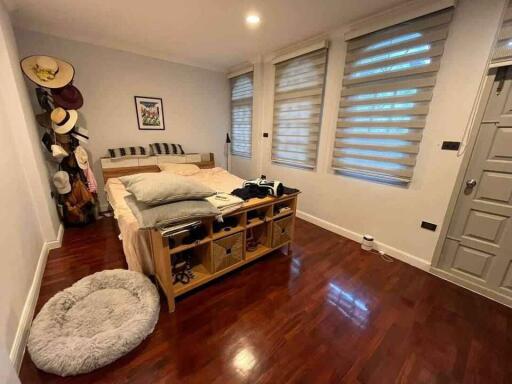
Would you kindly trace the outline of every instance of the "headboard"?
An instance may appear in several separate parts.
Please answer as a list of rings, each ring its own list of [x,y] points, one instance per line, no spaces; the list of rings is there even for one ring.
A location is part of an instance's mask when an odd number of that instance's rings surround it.
[[[106,183],[109,178],[115,178],[138,173],[151,172],[161,172],[157,164],[168,163],[181,163],[194,164],[201,168],[215,168],[214,153],[203,153],[201,154],[171,155],[150,156],[135,158],[101,158],[101,163],[104,183]]]

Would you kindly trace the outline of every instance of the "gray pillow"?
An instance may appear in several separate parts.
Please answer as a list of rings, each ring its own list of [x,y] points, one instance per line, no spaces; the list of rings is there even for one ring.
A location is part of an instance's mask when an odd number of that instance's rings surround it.
[[[143,173],[120,177],[119,179],[123,184],[128,192],[132,194],[138,202],[142,202],[151,205],[156,205],[185,200],[203,199],[212,195],[216,192],[209,187],[199,182],[186,177],[166,172],[158,173]]]
[[[149,205],[136,201],[134,197],[129,195],[125,197],[126,202],[136,217],[141,229],[160,227],[176,222],[205,217],[211,217],[220,215],[220,211],[206,200],[188,200],[155,206]]]

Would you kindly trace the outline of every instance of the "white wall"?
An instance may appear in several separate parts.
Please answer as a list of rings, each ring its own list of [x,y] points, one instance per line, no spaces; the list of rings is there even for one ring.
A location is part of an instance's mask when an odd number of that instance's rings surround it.
[[[359,240],[362,233],[371,233],[380,243],[380,247],[392,255],[403,259],[421,268],[428,268],[438,239],[439,229],[435,232],[420,229],[421,220],[441,224],[443,220],[462,158],[452,151],[440,151],[442,140],[461,140],[475,99],[499,22],[504,0],[462,0],[458,3],[450,30],[424,134],[412,183],[406,188],[362,180],[333,174],[330,167],[344,64],[345,46],[342,27],[329,36],[331,40],[319,150],[318,165],[315,171],[302,170],[284,166],[275,165],[270,162],[271,137],[263,139],[261,133],[272,131],[274,69],[270,61],[273,55],[267,55],[263,70],[263,85],[254,92],[262,94],[263,105],[259,107],[262,111],[261,124],[254,124],[254,136],[259,149],[254,151],[253,164],[261,163],[261,168],[256,167],[253,177],[262,172],[268,177],[283,181],[286,185],[299,188],[304,192],[299,199],[299,209],[307,219],[346,236]],[[233,169],[242,168],[238,159],[233,160]]]
[[[21,57],[33,54],[44,54],[53,55],[68,61],[74,65],[76,72],[74,83],[82,92],[84,99],[84,105],[80,110],[79,123],[89,129],[90,143],[86,147],[92,155],[95,174],[102,188],[100,158],[107,155],[107,148],[137,145],[147,146],[154,142],[172,142],[182,144],[187,152],[214,152],[218,166],[223,166],[225,162],[224,147],[225,134],[229,127],[229,83],[224,73],[216,72],[181,64],[177,64],[134,54],[64,39],[25,30],[15,30]],[[134,100],[135,95],[162,97],[166,131],[138,131]]]
[[[0,140],[2,147],[0,154],[0,173],[2,177],[2,186],[0,190],[0,199],[2,203],[0,227],[0,248],[2,252],[0,274],[0,347],[7,350],[11,349],[32,283],[39,258],[45,243],[56,240],[59,222],[50,192],[46,170],[41,154],[38,134],[24,82],[19,69],[19,59],[12,29],[8,15],[1,0],[0,1],[0,70],[2,77],[0,92]]]

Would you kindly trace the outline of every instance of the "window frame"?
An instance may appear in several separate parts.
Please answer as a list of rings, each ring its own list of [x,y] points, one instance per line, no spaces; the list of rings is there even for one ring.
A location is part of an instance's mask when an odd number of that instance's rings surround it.
[[[318,163],[320,140],[325,101],[325,92],[327,80],[327,71],[329,55],[329,51],[327,41],[323,41],[301,50],[295,55],[292,54],[284,55],[282,59],[276,59],[272,60],[274,72],[273,77],[274,82],[273,87],[272,118],[272,132],[270,156],[271,163],[280,166],[285,166],[305,170],[316,170]],[[277,137],[276,132],[278,131],[276,123],[278,121],[276,115],[277,102],[280,92],[277,91],[278,81],[278,70],[282,70],[281,67],[287,63],[291,63],[293,69],[293,63],[308,56],[321,55],[323,51],[323,61],[322,68],[323,72],[322,76],[320,93],[303,96],[294,96],[287,98],[283,95],[280,101],[284,104],[289,100],[296,100],[295,103],[300,103],[300,99],[315,98],[319,98],[318,111],[317,122],[306,123],[302,126],[288,127],[288,129],[308,129],[308,134],[303,137],[311,139],[311,133],[315,133],[314,126],[318,126],[314,139],[316,144],[307,151],[294,153],[313,154],[313,160],[308,164],[304,160],[280,159],[275,156],[279,151],[274,149]],[[281,95],[307,93],[314,90],[316,88],[305,88],[292,91],[281,92]],[[302,143],[280,143],[286,145],[311,145]],[[311,104],[310,109],[315,109],[316,104]],[[300,75],[308,72],[299,72]],[[299,68],[301,64],[295,64]],[[301,137],[303,136],[289,136],[292,137]],[[285,114],[287,111],[280,111]],[[314,72],[310,76],[314,77]],[[288,111],[293,112],[293,110]]]
[[[252,158],[253,140],[252,141],[253,131],[254,101],[254,70],[253,69],[234,75],[229,78],[230,86],[230,137],[231,141],[230,148],[230,155],[251,159]],[[250,105],[249,133],[248,138],[249,152],[237,151],[235,150],[236,146],[236,135],[234,133],[234,107],[238,105],[239,106]],[[246,78],[250,76],[251,92],[251,96],[249,97],[237,99],[233,99],[234,86],[237,79]],[[244,104],[245,99],[250,102]]]

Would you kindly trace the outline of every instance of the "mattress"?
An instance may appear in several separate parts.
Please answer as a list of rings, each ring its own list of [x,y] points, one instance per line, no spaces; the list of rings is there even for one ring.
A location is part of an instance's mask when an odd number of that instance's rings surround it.
[[[149,275],[154,274],[154,268],[152,260],[150,242],[150,231],[139,228],[137,220],[128,206],[124,197],[130,194],[123,185],[117,178],[110,178],[107,182],[105,188],[108,200],[112,208],[120,230],[123,244],[123,248],[129,269]],[[235,189],[241,187],[244,180],[232,174],[221,168],[216,167],[211,169],[201,169],[195,174],[187,176],[200,182],[219,192],[229,193]]]

